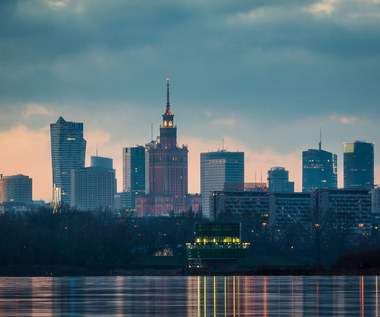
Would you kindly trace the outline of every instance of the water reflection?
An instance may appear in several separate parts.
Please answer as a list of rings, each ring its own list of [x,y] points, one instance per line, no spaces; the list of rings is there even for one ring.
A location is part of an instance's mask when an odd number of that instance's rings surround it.
[[[198,276],[196,277],[70,277],[0,278],[0,316],[83,316],[96,315],[121,316],[243,316],[379,316],[378,276],[333,277],[269,276],[253,276],[249,277],[239,276]]]

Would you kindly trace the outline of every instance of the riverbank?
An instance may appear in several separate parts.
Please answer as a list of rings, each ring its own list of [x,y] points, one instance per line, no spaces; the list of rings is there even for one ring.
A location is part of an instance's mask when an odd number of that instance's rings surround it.
[[[318,266],[313,259],[309,257],[293,256],[255,256],[240,260],[233,270],[225,270],[221,269],[215,270],[205,269],[194,269],[190,271],[186,269],[186,258],[183,256],[143,256],[134,259],[129,265],[111,266],[90,265],[82,266],[54,265],[41,266],[37,265],[32,266],[28,265],[0,266],[0,276],[16,276],[20,277],[25,276],[171,276],[194,275],[291,275],[299,276],[304,275],[380,275],[380,265],[362,265],[358,262],[356,266],[348,265],[353,261],[347,258],[345,262],[347,266],[341,265],[341,260],[336,262],[334,258],[323,258],[322,266]]]

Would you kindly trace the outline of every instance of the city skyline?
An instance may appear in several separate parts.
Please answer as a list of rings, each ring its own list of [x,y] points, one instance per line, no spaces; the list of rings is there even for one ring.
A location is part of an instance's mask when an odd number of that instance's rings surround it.
[[[317,147],[320,125],[323,131],[325,150],[338,154],[338,187],[343,187],[343,143],[358,140],[379,143],[380,95],[377,86],[380,75],[380,48],[378,43],[380,6],[378,1],[294,1],[287,3],[208,2],[148,1],[149,5],[119,1],[106,4],[100,1],[1,1],[0,66],[0,146],[8,150],[0,152],[0,173],[7,175],[25,174],[33,179],[33,198],[51,200],[51,173],[49,124],[61,116],[70,121],[84,122],[84,138],[88,141],[86,167],[98,144],[100,155],[114,158],[119,192],[122,185],[121,148],[144,143],[151,139],[151,123],[154,124],[154,137],[158,135],[159,117],[165,99],[164,78],[172,78],[172,102],[177,124],[181,127],[178,137],[179,144],[189,144],[189,192],[200,192],[200,153],[222,148],[222,138],[228,151],[245,151],[246,181],[265,180],[270,167],[282,166],[287,169],[297,192],[302,190],[302,151]],[[380,183],[380,154],[375,143],[375,184]]]

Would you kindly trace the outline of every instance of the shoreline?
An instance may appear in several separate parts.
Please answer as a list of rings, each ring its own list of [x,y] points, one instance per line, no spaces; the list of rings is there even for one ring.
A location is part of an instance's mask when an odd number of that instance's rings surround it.
[[[183,268],[156,268],[152,267],[148,268],[104,268],[82,267],[68,267],[64,266],[56,267],[31,267],[27,268],[23,267],[0,267],[0,277],[68,277],[83,276],[87,277],[96,276],[363,276],[361,275],[369,276],[380,275],[380,268],[341,269],[327,268],[305,268],[301,267],[289,268],[275,268],[265,267],[249,270],[221,271],[217,272],[202,270],[189,272]]]

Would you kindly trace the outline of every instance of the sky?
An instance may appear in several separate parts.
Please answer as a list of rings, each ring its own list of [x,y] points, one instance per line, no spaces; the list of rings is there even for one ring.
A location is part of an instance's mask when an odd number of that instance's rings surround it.
[[[157,136],[166,104],[166,77],[171,79],[171,107],[178,130],[178,143],[189,145],[189,191],[195,193],[200,191],[200,153],[221,148],[223,139],[226,150],[245,152],[245,181],[250,182],[266,180],[268,168],[282,166],[289,170],[290,181],[295,181],[296,190],[302,190],[302,150],[318,147],[320,126],[322,129],[322,148],[338,155],[338,183],[343,186],[343,142],[362,140],[375,143],[375,183],[380,183],[380,0],[255,0],[191,0],[0,0],[0,173],[5,175],[24,174],[33,178],[33,199],[51,200],[52,186],[49,124],[63,116],[64,120],[84,123],[84,136],[87,141],[87,165],[98,144],[99,155],[113,158],[120,191],[122,170],[121,159],[122,147],[150,142],[152,125]]]

